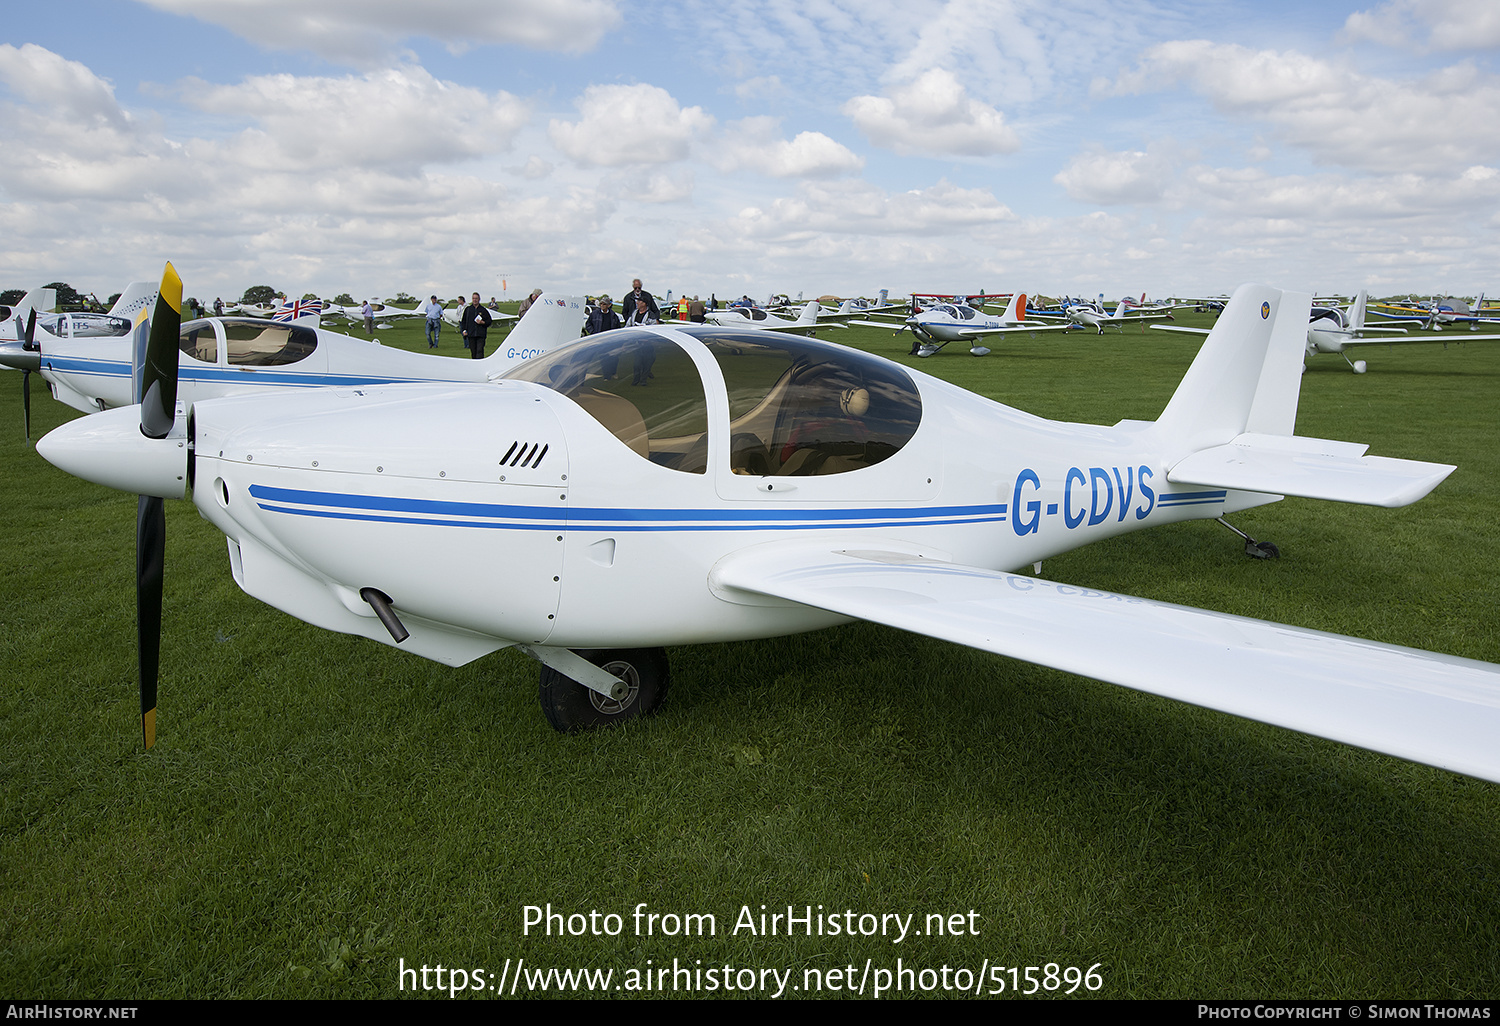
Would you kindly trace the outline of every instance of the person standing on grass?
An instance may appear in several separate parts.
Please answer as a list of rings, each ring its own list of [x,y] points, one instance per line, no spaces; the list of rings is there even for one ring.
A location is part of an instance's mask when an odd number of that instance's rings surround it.
[[[443,306],[439,303],[435,294],[433,294],[424,309],[426,333],[429,348],[437,348],[442,320]]]
[[[480,360],[484,358],[484,350],[487,338],[487,331],[492,322],[492,318],[488,310],[481,305],[480,294],[474,291],[470,303],[464,309],[461,321],[461,333],[473,359]]]

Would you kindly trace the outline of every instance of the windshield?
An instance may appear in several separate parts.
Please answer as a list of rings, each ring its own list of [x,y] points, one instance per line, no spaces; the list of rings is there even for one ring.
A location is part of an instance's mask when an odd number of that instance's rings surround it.
[[[730,463],[733,473],[754,476],[806,476],[845,473],[874,465],[896,454],[913,437],[921,419],[921,400],[913,381],[901,367],[851,349],[801,338],[731,330],[693,332],[718,361],[727,385],[731,426]]]
[[[37,322],[38,326],[56,337],[91,338],[104,338],[121,337],[129,334],[132,325],[128,319],[101,314],[63,314],[56,313],[40,316]]]
[[[229,364],[247,366],[274,366],[290,364],[304,359],[316,349],[318,335],[311,329],[286,323],[251,320],[226,319],[222,321],[227,345]]]
[[[703,474],[707,467],[707,405],[702,381],[688,354],[673,341],[651,332],[618,328],[529,360],[504,376],[543,385],[573,400],[632,451],[658,465],[681,472]]]

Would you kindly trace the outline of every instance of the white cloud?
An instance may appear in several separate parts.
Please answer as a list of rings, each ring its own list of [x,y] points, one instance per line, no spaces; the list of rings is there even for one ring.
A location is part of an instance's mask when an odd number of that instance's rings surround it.
[[[419,66],[404,67],[344,78],[300,77],[287,74],[254,77],[233,85],[214,85],[191,79],[179,88],[183,101],[204,112],[254,120],[261,132],[253,139],[246,139],[246,158],[258,164],[292,162],[301,167],[360,166],[413,167],[503,151],[530,116],[527,104],[503,90],[494,94],[437,80]]]
[[[253,78],[234,86],[197,85],[193,96],[213,117],[251,125],[210,138],[169,138],[157,116],[128,112],[117,103],[108,84],[86,68],[38,47],[0,47],[0,78],[12,98],[0,107],[0,218],[7,226],[6,266],[21,267],[26,278],[95,276],[103,289],[156,270],[163,255],[172,256],[196,289],[273,278],[283,284],[294,276],[308,287],[410,287],[416,277],[436,283],[457,268],[492,266],[519,250],[538,248],[532,263],[557,259],[561,235],[581,245],[612,214],[613,201],[588,187],[563,186],[544,196],[517,194],[504,185],[443,167],[504,144],[525,112],[512,98],[443,85],[418,69],[342,79]]]
[[[777,178],[809,178],[830,177],[857,172],[864,166],[864,159],[821,132],[802,132],[790,141],[780,137],[780,119],[760,115],[726,124],[723,138],[713,145],[709,157],[723,171],[746,169]]]
[[[610,175],[601,185],[602,189],[620,201],[630,201],[652,204],[672,203],[691,198],[695,178],[691,171],[681,170],[675,173],[669,173],[659,169],[638,168]]]
[[[80,63],[68,60],[38,45],[28,43],[18,48],[8,44],[0,44],[0,78],[11,90],[32,103],[46,105],[60,118],[65,118],[80,126],[126,128],[129,118],[116,102],[113,87]]]
[[[873,144],[904,155],[935,154],[980,156],[1019,150],[1021,141],[998,110],[969,96],[951,72],[936,67],[891,90],[887,97],[867,95],[850,99],[841,109]]]
[[[1345,22],[1344,35],[1356,39],[1365,39],[1390,46],[1410,47],[1424,27],[1429,31],[1425,48],[1431,50],[1481,50],[1500,46],[1500,7],[1491,0],[1389,0],[1376,8],[1351,14]]]
[[[1166,89],[1184,81],[1226,113],[1270,122],[1285,140],[1309,152],[1315,159],[1370,171],[1436,171],[1500,158],[1500,137],[1473,128],[1486,123],[1500,104],[1500,78],[1465,64],[1440,70],[1418,81],[1402,82],[1365,75],[1349,68],[1293,51],[1255,51],[1236,45],[1197,39],[1162,43],[1148,50],[1136,68],[1121,74],[1112,86],[1097,86],[1096,93],[1136,94]]]
[[[645,83],[634,85],[590,85],[574,103],[582,116],[579,122],[550,121],[549,138],[559,150],[581,165],[622,166],[632,164],[659,164],[685,159],[689,154],[694,136],[711,128],[715,119],[696,106],[683,109],[666,90]]]
[[[547,178],[555,169],[555,165],[534,154],[528,158],[525,164],[517,168],[508,169],[526,179],[535,180]]]
[[[65,59],[41,47],[29,44],[19,48],[0,44],[0,79],[25,102],[0,106],[0,138],[5,158],[0,164],[0,182],[13,197],[48,202],[81,202],[96,198],[137,201],[159,188],[158,169],[181,156],[160,134],[133,117],[117,103],[112,87],[82,64]]]
[[[522,0],[427,0],[419,5],[408,0],[250,0],[142,0],[155,8],[219,25],[268,49],[309,50],[330,60],[368,66],[387,59],[391,48],[403,38],[424,37],[440,41],[455,53],[480,44],[515,44],[539,49],[577,53],[586,52],[619,23],[620,15],[612,0],[549,0],[545,4]]]
[[[778,198],[763,207],[748,207],[736,217],[740,230],[761,239],[783,239],[821,233],[868,235],[956,236],[968,229],[986,227],[1016,219],[1010,209],[998,201],[988,189],[965,189],[942,180],[928,188],[892,194],[859,179],[822,183],[802,183],[793,196]]]
[[[1403,221],[1429,227],[1470,210],[1491,209],[1500,198],[1500,173],[1489,167],[1475,166],[1456,176],[1426,176],[1409,174],[1357,177],[1338,174],[1304,175],[1271,175],[1258,168],[1219,168],[1199,166],[1187,170],[1182,177],[1183,197],[1200,209],[1215,210],[1241,218],[1251,217],[1300,223],[1310,235],[1316,225],[1335,226],[1352,223],[1366,228],[1377,222]]]
[[[1152,203],[1161,200],[1171,180],[1173,168],[1170,161],[1159,153],[1138,151],[1110,152],[1095,150],[1073,156],[1066,168],[1052,179],[1063,186],[1070,198],[1088,203],[1105,204]]]

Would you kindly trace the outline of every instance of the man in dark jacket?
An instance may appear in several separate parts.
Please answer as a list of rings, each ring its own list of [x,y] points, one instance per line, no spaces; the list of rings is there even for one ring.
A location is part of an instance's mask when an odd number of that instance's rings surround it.
[[[481,305],[479,293],[475,292],[472,296],[470,303],[465,307],[461,319],[461,331],[465,345],[470,348],[472,359],[483,360],[488,328],[492,322],[492,318],[488,310]]]
[[[636,311],[638,301],[644,298],[652,315],[659,321],[660,313],[656,302],[650,293],[643,290],[641,279],[634,279],[632,283],[632,290],[622,299],[621,310],[628,316]]]
[[[605,331],[617,329],[622,325],[619,316],[612,308],[612,300],[607,294],[598,299],[596,308],[591,312],[585,326],[584,334],[593,335]]]

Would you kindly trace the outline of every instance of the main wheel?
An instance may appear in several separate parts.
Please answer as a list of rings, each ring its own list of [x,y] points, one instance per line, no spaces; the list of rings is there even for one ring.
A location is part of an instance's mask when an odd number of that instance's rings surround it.
[[[614,700],[587,687],[545,664],[540,671],[539,700],[543,714],[558,732],[571,733],[607,726],[654,714],[666,697],[670,682],[668,661],[664,648],[621,650],[579,650],[575,653],[624,681],[629,689],[623,698]]]
[[[1274,543],[1267,541],[1247,541],[1245,551],[1248,556],[1259,559],[1276,559],[1280,557],[1279,549]]]

